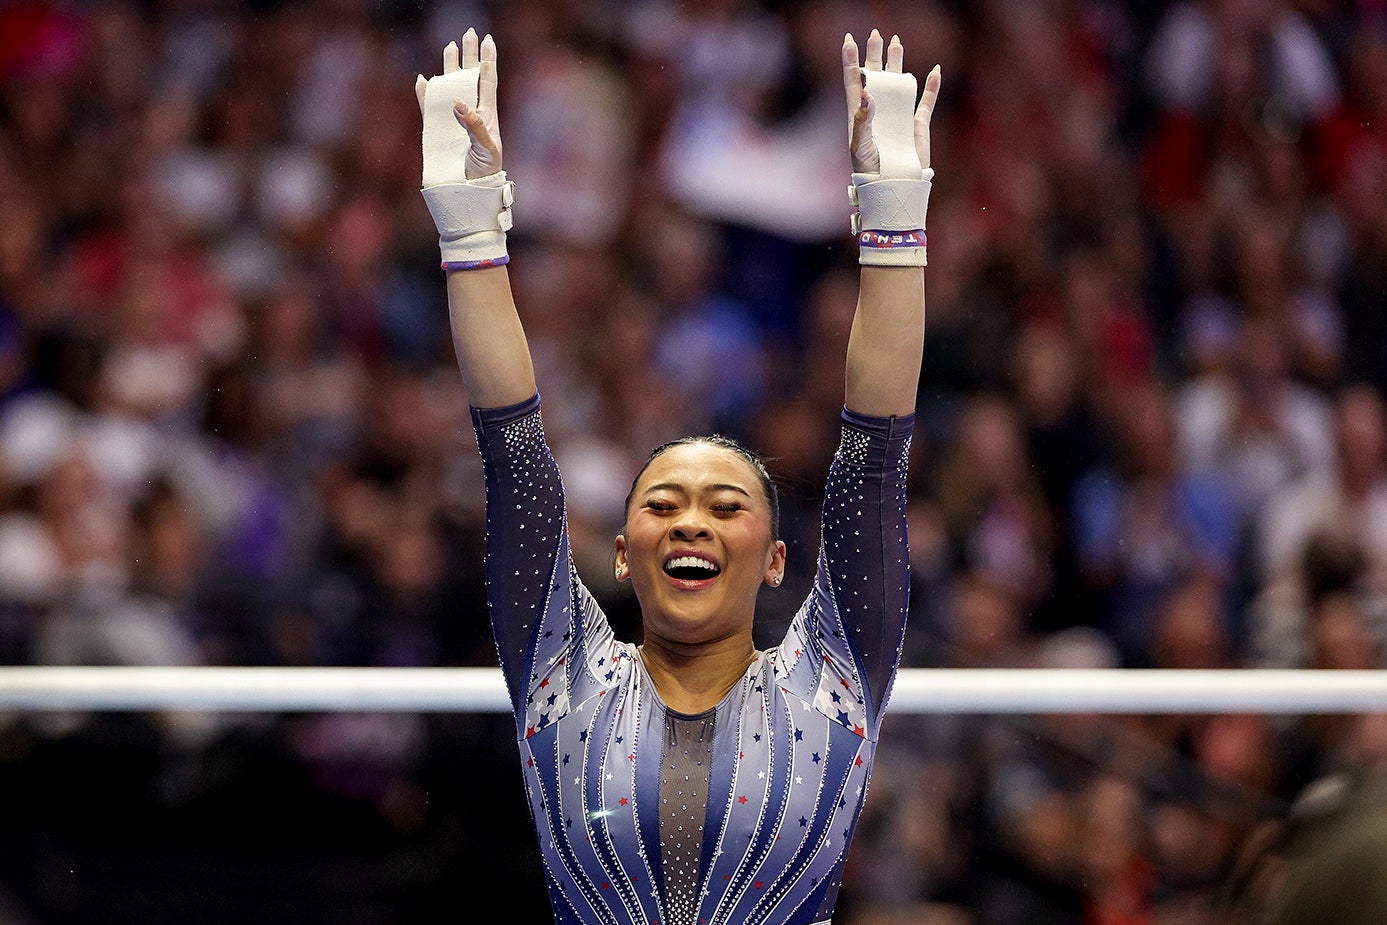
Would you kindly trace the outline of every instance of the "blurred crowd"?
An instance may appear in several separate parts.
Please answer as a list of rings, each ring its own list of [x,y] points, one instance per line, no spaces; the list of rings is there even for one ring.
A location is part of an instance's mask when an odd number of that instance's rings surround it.
[[[846,125],[838,50],[844,32],[900,34],[912,72],[942,64],[944,86],[934,118],[928,325],[910,495],[913,596],[907,667],[1380,668],[1387,643],[1387,10],[1384,0],[711,0],[557,0],[517,3],[332,0],[15,0],[0,7],[0,664],[494,666],[481,578],[482,475],[449,336],[434,228],[420,196],[420,120],[411,85],[470,24],[497,37],[505,168],[518,187],[510,273],[535,358],[549,436],[565,475],[577,568],[625,636],[640,633],[632,597],[611,581],[612,545],[631,478],[651,446],[686,433],[731,433],[767,455],[782,486],[788,580],[763,596],[763,644],[775,639],[809,587],[817,544],[817,494],[834,447],[858,265],[848,229]],[[1313,780],[1387,759],[1387,719],[1375,716],[891,717],[839,910],[846,925],[1212,925],[1245,837]],[[507,833],[469,831],[445,775],[482,743],[511,782],[514,742],[483,719],[335,714],[278,719],[181,713],[149,717],[121,751],[148,808],[215,793],[254,754],[388,832],[516,842],[471,858],[533,863],[525,817]],[[111,717],[0,716],[0,784],[112,747]],[[55,837],[31,807],[22,840],[0,850],[0,919],[8,892],[39,921],[80,921],[85,899],[48,882],[57,866],[32,859]],[[538,874],[519,885],[546,908]]]

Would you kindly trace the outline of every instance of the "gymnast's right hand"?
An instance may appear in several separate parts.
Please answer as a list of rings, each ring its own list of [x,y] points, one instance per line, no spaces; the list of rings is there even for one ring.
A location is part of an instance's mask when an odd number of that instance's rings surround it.
[[[495,43],[489,34],[479,43],[476,30],[469,28],[462,39],[461,62],[457,43],[450,42],[443,51],[443,73],[426,80],[421,74],[416,81],[416,94],[422,112],[422,194],[439,232],[441,266],[448,272],[491,268],[508,263],[506,233],[511,227],[515,188],[502,168],[502,151],[497,119],[497,79]]]
[[[464,160],[464,177],[424,177],[425,187],[439,182],[473,180],[499,173],[502,168],[502,147],[497,118],[497,78],[495,42],[489,33],[480,42],[475,29],[469,28],[463,36],[460,61],[458,43],[450,42],[443,50],[443,75],[428,80],[422,74],[417,77],[415,89],[421,112],[427,117],[426,96],[430,94],[447,94],[451,97],[453,114],[471,140]]]

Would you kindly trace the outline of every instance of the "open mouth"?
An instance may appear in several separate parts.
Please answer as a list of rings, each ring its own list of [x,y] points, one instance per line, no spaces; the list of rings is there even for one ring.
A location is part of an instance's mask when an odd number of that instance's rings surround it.
[[[699,556],[685,555],[672,558],[665,562],[663,567],[665,574],[681,582],[701,582],[710,580],[720,574],[720,567],[715,563]]]

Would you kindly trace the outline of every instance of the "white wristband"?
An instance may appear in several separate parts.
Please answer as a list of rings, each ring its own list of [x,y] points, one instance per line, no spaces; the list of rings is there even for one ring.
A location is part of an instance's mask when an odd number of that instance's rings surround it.
[[[512,226],[512,205],[514,201],[514,183],[508,180],[504,170],[495,174],[469,181],[444,184],[423,189],[422,193],[440,235],[440,253],[443,264],[453,269],[468,269],[483,266],[499,265],[507,255],[506,233]]]
[[[933,175],[933,169],[924,169],[919,179],[881,179],[879,174],[853,174],[853,185],[848,187],[849,201],[858,208],[851,218],[851,228],[859,243],[859,264],[885,266],[926,266],[927,262],[926,216]]]

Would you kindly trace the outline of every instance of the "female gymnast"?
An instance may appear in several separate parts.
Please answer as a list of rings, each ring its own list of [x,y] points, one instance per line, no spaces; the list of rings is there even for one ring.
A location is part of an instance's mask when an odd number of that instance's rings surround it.
[[[740,443],[716,436],[687,438],[655,449],[630,489],[623,532],[615,538],[615,577],[632,583],[642,619],[642,645],[620,641],[576,572],[568,545],[562,480],[545,438],[532,361],[509,283],[506,243],[515,188],[502,169],[495,42],[470,30],[443,52],[443,74],[415,81],[423,118],[423,194],[438,227],[456,354],[471,406],[486,477],[486,582],[493,632],[514,712],[524,781],[557,923],[667,925],[810,925],[831,920],[852,835],[865,799],[879,731],[899,659],[908,605],[906,474],[924,335],[925,212],[931,182],[929,124],[941,81],[938,67],[929,72],[917,105],[915,77],[902,69],[902,44],[872,31],[863,63],[851,34],[842,45],[852,182],[845,210],[859,247],[860,290],[847,348],[841,439],[827,477],[816,579],[778,647],[756,650],[752,631],[759,588],[781,584],[787,547],[777,539],[777,489],[760,459]]]

